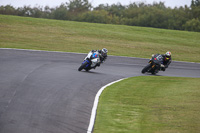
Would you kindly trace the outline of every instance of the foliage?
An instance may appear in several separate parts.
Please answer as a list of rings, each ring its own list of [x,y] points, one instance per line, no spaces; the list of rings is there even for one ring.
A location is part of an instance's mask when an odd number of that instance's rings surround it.
[[[118,17],[114,15],[113,16],[108,14],[110,13],[104,10],[100,10],[98,11],[94,11],[86,12],[82,14],[78,17],[79,21],[88,22],[97,23],[112,24],[118,24],[119,22],[119,17]]]
[[[200,23],[199,19],[193,19],[188,21],[186,21],[188,22],[184,25],[186,30],[191,31],[193,31],[200,32]]]
[[[67,10],[67,6],[66,6],[63,4],[62,4],[58,7],[55,8],[57,9],[53,10],[52,15],[53,19],[63,20],[67,20],[68,19],[68,15],[69,11]]]
[[[135,26],[151,27],[168,29],[183,30],[195,31],[199,32],[198,23],[200,19],[200,0],[192,0],[190,8],[186,6],[184,7],[176,7],[174,8],[166,7],[163,2],[156,3],[155,1],[153,4],[147,4],[143,2],[136,3],[134,2],[127,5],[123,5],[120,3],[110,5],[106,4],[101,4],[96,7],[92,7],[91,3],[87,0],[69,0],[69,2],[63,3],[59,6],[52,8],[45,6],[44,8],[39,6],[31,8],[30,6],[26,6],[15,9],[12,5],[0,6],[0,14],[25,16],[40,18],[45,18],[63,20],[69,20],[87,22],[95,23],[116,24]]]
[[[198,19],[196,18],[200,19],[200,0],[194,0],[196,1],[192,0],[191,5],[191,12],[192,18],[195,18]]]

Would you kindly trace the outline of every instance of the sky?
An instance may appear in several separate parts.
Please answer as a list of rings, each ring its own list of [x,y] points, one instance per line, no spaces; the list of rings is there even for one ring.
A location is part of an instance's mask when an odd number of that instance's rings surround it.
[[[173,8],[175,7],[186,6],[184,5],[190,6],[191,2],[191,0],[87,0],[93,5],[91,6],[96,7],[100,4],[106,4],[106,3],[110,5],[115,4],[117,4],[119,2],[123,5],[129,5],[130,3],[137,2],[144,2],[148,4],[153,4],[153,2],[160,2],[160,1],[165,3],[165,6]],[[43,6],[43,7],[47,5],[50,7],[53,7],[60,6],[61,3],[69,2],[69,0],[0,0],[0,6],[11,5],[15,7],[23,7],[24,5],[28,6],[30,5],[31,7],[38,6]]]

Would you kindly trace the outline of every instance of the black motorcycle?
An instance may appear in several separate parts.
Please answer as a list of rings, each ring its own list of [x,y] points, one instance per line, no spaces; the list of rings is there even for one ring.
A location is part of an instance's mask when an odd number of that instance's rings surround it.
[[[163,56],[159,54],[155,54],[157,55],[153,55],[149,62],[149,64],[143,68],[141,72],[144,74],[146,72],[154,74],[158,73],[160,71],[162,63],[163,63]]]

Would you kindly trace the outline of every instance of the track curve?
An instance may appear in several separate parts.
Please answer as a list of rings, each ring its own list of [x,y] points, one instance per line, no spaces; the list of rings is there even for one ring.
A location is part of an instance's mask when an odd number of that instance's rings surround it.
[[[90,71],[92,72],[86,72],[77,70],[86,54],[65,53],[59,52],[32,51],[30,50],[4,49],[0,49],[0,132],[5,133],[82,133],[87,132],[88,125],[95,96],[99,89],[103,86],[118,79],[142,75],[141,72],[142,68],[147,64],[147,59],[132,58],[126,57],[109,56],[107,60],[101,67]],[[172,62],[169,68],[165,72],[161,72],[157,75],[164,76],[193,77],[200,77],[200,63]]]

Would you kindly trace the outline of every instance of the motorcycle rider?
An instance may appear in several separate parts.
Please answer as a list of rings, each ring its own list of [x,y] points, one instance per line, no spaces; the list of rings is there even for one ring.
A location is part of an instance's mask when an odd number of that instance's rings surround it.
[[[92,50],[92,52],[98,52],[98,54],[100,59],[100,63],[95,64],[97,65],[93,67],[96,68],[96,66],[101,66],[99,65],[104,62],[105,62],[106,58],[107,60],[107,56],[108,50],[105,48],[101,49],[103,50]]]
[[[160,55],[163,57],[163,61],[160,67],[160,70],[165,71],[166,69],[166,67],[167,69],[172,60],[171,57],[171,52],[169,51],[165,52],[167,53]],[[155,54],[152,54],[152,58],[154,55]]]
[[[163,58],[163,64],[161,64],[161,70],[164,71],[165,71],[166,67],[167,69],[172,60],[171,57],[171,53],[172,52],[168,51],[164,54],[162,54]]]

